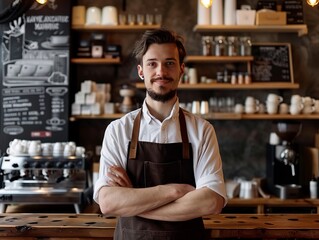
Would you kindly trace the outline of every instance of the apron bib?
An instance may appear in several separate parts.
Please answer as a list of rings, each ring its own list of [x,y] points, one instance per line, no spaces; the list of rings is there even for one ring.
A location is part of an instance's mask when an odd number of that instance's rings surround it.
[[[180,127],[182,138],[182,143],[173,143],[163,144],[148,142],[144,142],[138,141],[139,128],[142,111],[141,109],[134,121],[132,139],[128,147],[127,173],[132,183],[134,188],[142,188],[171,183],[186,183],[195,186],[195,182],[193,168],[192,148],[188,140],[187,132],[184,114],[181,108],[179,114]],[[141,217],[120,217],[116,227],[114,239],[119,240],[200,240],[204,239],[204,227],[202,218],[198,218],[186,221],[171,222],[146,219]]]

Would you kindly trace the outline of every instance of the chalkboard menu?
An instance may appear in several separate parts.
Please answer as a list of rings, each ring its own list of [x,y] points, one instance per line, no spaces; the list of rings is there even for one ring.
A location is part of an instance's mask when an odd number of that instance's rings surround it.
[[[304,23],[303,8],[303,0],[285,0],[282,5],[282,11],[285,11],[287,15],[287,24],[302,24]]]
[[[36,3],[22,16],[10,22],[1,25],[2,32],[0,62],[0,103],[3,107],[0,111],[0,150],[3,153],[14,138],[29,140],[40,140],[43,142],[68,141],[68,114],[69,84],[69,58],[70,10],[71,8],[70,1],[58,0],[54,0],[42,5]]]
[[[252,54],[254,58],[252,65],[252,80],[255,82],[294,82],[293,75],[293,67],[292,62],[291,47],[289,43],[264,43],[260,44],[253,44],[252,49]]]

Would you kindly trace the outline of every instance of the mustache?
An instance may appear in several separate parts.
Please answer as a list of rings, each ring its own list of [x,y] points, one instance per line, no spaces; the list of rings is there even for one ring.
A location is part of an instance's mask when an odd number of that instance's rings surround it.
[[[152,78],[151,81],[152,82],[159,80],[162,80],[173,81],[174,79],[170,77],[158,77],[156,78]]]

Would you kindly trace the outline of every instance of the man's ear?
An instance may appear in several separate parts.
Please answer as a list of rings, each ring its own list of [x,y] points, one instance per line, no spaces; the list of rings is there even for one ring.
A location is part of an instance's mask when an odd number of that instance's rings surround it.
[[[180,67],[180,78],[184,73],[185,69],[185,65],[183,62]]]
[[[137,67],[139,78],[140,76],[141,80],[144,80],[144,76],[142,67],[143,66],[139,65]]]

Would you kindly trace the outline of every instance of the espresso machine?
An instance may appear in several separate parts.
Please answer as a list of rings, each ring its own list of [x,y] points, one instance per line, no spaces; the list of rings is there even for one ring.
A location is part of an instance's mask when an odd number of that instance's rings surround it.
[[[267,178],[267,182],[268,190],[274,195],[283,199],[290,198],[296,198],[300,197],[301,193],[300,174],[300,161],[298,145],[294,143],[294,139],[298,136],[301,131],[302,126],[300,122],[290,121],[280,121],[273,124],[275,131],[281,141],[277,144],[267,144],[267,162],[266,166]]]
[[[87,171],[87,158],[85,153],[81,156],[42,156],[44,155],[31,156],[27,154],[18,156],[12,155],[4,156],[0,158],[1,164],[0,185],[1,183],[0,194],[0,213],[5,213],[7,205],[14,204],[52,204],[57,205],[62,204],[66,205],[73,204],[76,213],[80,213],[80,206],[86,202],[92,192],[92,184],[90,181],[89,171]]]

